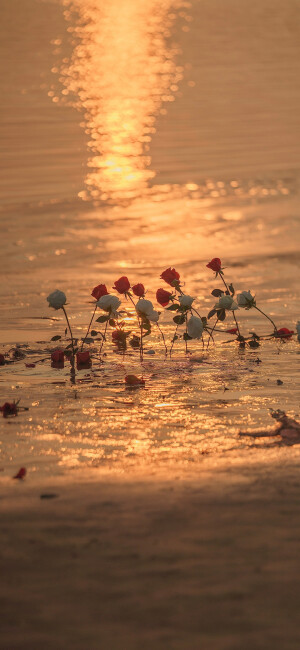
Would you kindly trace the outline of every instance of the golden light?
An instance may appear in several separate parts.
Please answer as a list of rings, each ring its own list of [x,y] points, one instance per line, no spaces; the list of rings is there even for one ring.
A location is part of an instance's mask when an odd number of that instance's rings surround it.
[[[184,4],[179,0],[112,0],[108,3],[102,3],[95,0],[66,0],[65,18],[73,20],[68,30],[74,38],[74,48],[70,61],[61,68],[61,80],[65,87],[62,92],[74,97],[74,102],[77,108],[84,111],[84,127],[90,138],[88,145],[91,153],[89,163],[90,171],[85,180],[87,191],[79,193],[83,199],[91,197],[95,200],[105,201],[130,198],[141,195],[155,172],[149,168],[151,159],[148,153],[150,140],[155,130],[155,118],[163,102],[173,101],[175,91],[182,76],[182,68],[176,68],[175,59],[177,48],[170,42],[170,30],[176,17],[174,11]]]

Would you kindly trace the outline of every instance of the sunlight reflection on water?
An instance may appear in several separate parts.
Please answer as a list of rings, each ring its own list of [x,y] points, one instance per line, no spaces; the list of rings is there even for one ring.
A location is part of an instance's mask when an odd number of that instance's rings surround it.
[[[149,143],[155,130],[155,118],[163,102],[172,102],[182,76],[182,67],[176,65],[177,48],[170,40],[172,25],[177,16],[178,9],[189,4],[180,0],[150,0],[138,2],[134,0],[113,0],[101,3],[91,0],[66,0],[65,17],[73,22],[68,28],[74,39],[74,50],[70,61],[61,68],[61,79],[65,87],[64,92],[76,97],[74,105],[84,112],[84,129],[90,137],[89,148],[92,154],[88,164],[91,170],[85,181],[88,191],[79,193],[82,198],[90,197],[106,201],[130,198],[141,194],[155,174],[149,167],[151,160],[148,154]]]

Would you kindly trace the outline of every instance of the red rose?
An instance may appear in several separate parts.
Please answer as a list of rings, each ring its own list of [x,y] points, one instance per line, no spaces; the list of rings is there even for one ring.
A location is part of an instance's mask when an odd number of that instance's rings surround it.
[[[176,286],[176,284],[178,284],[180,279],[180,275],[175,269],[170,267],[163,272],[160,277],[162,279],[168,284],[172,286]]]
[[[218,258],[214,258],[205,266],[208,268],[218,273],[221,271],[221,260]]]
[[[0,354],[0,365],[4,365],[5,363],[5,358],[3,354]]]
[[[145,385],[145,380],[136,376],[131,374],[132,375],[126,375],[125,378],[125,383],[130,386],[134,386]]]
[[[51,354],[51,361],[56,363],[59,362],[64,362],[64,351],[61,349],[55,349]]]
[[[236,334],[238,333],[238,329],[236,328],[231,328],[233,329],[228,329],[227,328],[226,333],[232,334]]]
[[[23,479],[25,476],[27,472],[25,467],[21,467],[19,471],[17,473],[13,478],[16,479]]]
[[[107,285],[101,284],[95,287],[94,288],[91,294],[96,300],[98,300],[104,295],[108,295],[108,292],[106,286]]]
[[[76,357],[77,365],[90,363],[91,359],[89,350],[85,350],[87,351],[79,351],[77,352]]]
[[[145,289],[143,284],[139,283],[132,287],[132,290],[135,295],[139,297],[143,297],[145,294]]]
[[[275,336],[281,338],[285,338],[290,339],[294,333],[294,331],[292,331],[287,328],[280,328],[275,334]]]
[[[162,306],[164,307],[168,305],[169,302],[172,295],[171,293],[167,291],[162,288],[161,288],[157,290],[156,295],[157,302]]]
[[[4,412],[3,413],[3,417],[5,418],[9,416],[16,415],[17,415],[17,406],[14,402],[12,403],[5,402],[1,408],[0,406],[0,411]]]
[[[113,289],[117,290],[120,294],[124,294],[128,292],[130,288],[130,284],[128,278],[125,276],[123,276],[116,281],[114,286]]]

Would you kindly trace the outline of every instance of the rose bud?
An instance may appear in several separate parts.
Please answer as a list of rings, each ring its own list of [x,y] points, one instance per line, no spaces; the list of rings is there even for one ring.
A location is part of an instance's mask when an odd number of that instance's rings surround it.
[[[156,293],[156,297],[157,301],[161,306],[166,307],[169,303],[172,296],[172,293],[171,293],[167,291],[162,288],[159,288]]]
[[[104,295],[108,295],[108,292],[106,286],[107,285],[101,284],[95,287],[94,288],[91,294],[96,300],[98,300]]]
[[[86,364],[90,364],[91,361],[89,349],[85,351],[78,351],[76,355],[76,357],[77,365]]]
[[[132,374],[125,376],[125,383],[129,386],[138,386],[145,385],[145,380],[142,378],[140,378]]]
[[[168,284],[175,287],[179,285],[180,275],[174,268],[169,267],[169,268],[164,271],[161,275],[160,278],[162,279]]]
[[[236,328],[233,328],[231,329],[224,330],[226,331],[226,333],[232,334],[236,334],[238,333],[238,329]]]
[[[133,293],[138,297],[143,297],[145,294],[145,289],[143,284],[139,283],[135,285],[132,288]]]
[[[221,260],[218,258],[214,258],[205,266],[208,268],[212,270],[217,274],[221,272]]]
[[[3,354],[0,354],[0,365],[5,365],[5,358]]]
[[[289,328],[282,328],[278,329],[275,334],[276,337],[281,338],[291,339],[293,334],[294,334],[294,331],[287,329]]]
[[[36,364],[34,363],[25,363],[25,367],[30,368],[35,368],[36,366]]]
[[[3,417],[5,418],[9,416],[13,416],[17,415],[17,406],[14,402],[12,403],[11,403],[5,402],[1,408],[0,406],[0,411],[3,412]]]
[[[126,276],[122,276],[119,280],[115,281],[115,285],[114,285],[113,289],[117,290],[120,294],[125,294],[129,291],[130,287],[130,284],[128,279]]]
[[[55,349],[51,354],[51,361],[56,363],[59,362],[64,362],[64,351],[61,349]]]
[[[25,478],[27,472],[25,467],[21,467],[19,471],[17,473],[13,478],[15,479],[19,479],[21,480]]]
[[[49,306],[57,310],[63,307],[66,303],[66,297],[65,293],[59,290],[57,290],[53,292],[47,297],[47,301],[49,302]]]

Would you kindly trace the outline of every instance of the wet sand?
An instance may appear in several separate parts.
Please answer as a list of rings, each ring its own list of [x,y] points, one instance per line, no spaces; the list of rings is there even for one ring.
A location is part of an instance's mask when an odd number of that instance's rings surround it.
[[[42,480],[2,485],[0,546],[1,552],[1,634],[0,647],[4,650],[56,650],[60,648],[126,650],[152,649],[187,650],[297,650],[300,641],[299,620],[299,466],[287,458],[285,463],[208,467],[195,472],[180,470],[174,475],[120,476],[100,473],[87,477],[74,474],[71,480]],[[40,494],[57,493],[54,500],[40,499]]]

